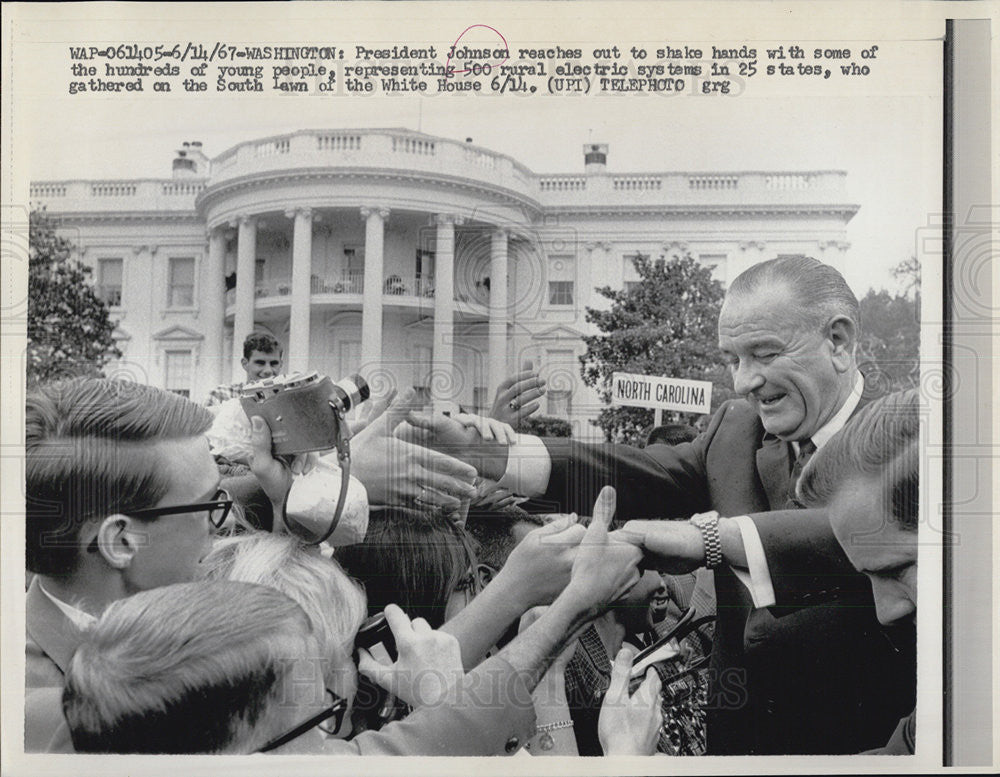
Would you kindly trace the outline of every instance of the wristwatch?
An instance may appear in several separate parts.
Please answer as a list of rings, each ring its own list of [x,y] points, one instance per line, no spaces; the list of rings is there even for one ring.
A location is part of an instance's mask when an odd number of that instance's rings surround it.
[[[719,522],[719,513],[714,511],[692,515],[689,522],[697,527],[702,535],[705,551],[705,566],[709,569],[714,569],[722,565],[723,559],[721,540],[718,526]]]

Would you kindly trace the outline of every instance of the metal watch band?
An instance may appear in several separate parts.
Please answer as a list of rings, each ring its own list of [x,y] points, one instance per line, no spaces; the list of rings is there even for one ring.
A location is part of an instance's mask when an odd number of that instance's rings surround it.
[[[562,729],[574,727],[574,720],[566,720],[553,723],[545,724],[536,726],[536,733],[542,733]]]
[[[691,517],[690,522],[698,528],[702,535],[705,551],[705,566],[709,569],[714,569],[720,566],[723,561],[721,541],[718,525],[720,515],[715,511],[697,514]]]

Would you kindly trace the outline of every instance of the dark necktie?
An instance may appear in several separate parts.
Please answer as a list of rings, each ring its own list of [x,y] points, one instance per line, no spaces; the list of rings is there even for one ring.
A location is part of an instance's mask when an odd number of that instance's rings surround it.
[[[789,507],[802,507],[796,497],[796,486],[800,476],[805,466],[816,450],[816,446],[811,439],[807,439],[799,443],[799,453],[795,460],[790,477],[789,482],[788,499]]]

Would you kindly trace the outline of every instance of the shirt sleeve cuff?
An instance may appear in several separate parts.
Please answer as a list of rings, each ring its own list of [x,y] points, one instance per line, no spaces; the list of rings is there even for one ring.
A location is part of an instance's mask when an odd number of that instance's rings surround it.
[[[515,443],[509,447],[506,471],[498,483],[501,487],[521,496],[536,497],[545,493],[551,473],[551,456],[540,438],[531,435],[519,434]]]
[[[732,518],[736,523],[741,533],[747,560],[748,570],[733,568],[734,574],[750,592],[754,607],[758,609],[773,606],[776,602],[773,586],[766,557],[760,537],[755,524],[748,516],[737,516]]]

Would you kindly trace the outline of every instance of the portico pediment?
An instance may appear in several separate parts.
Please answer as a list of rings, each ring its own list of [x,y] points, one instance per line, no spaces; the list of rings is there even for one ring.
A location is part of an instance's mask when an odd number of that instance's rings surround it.
[[[180,325],[175,325],[164,329],[152,335],[152,339],[161,342],[180,341],[189,342],[193,340],[201,341],[205,338],[201,333]]]
[[[575,328],[563,325],[557,325],[548,329],[532,334],[532,340],[554,340],[577,339],[582,337],[583,333]]]

